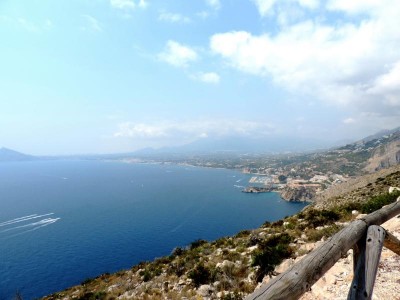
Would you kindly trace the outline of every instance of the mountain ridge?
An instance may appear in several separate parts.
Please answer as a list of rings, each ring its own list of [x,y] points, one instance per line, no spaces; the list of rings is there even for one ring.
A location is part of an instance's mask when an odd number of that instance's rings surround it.
[[[1,148],[0,149],[0,162],[4,162],[21,161],[27,161],[34,160],[37,158],[36,157],[13,150],[8,148],[3,147]]]

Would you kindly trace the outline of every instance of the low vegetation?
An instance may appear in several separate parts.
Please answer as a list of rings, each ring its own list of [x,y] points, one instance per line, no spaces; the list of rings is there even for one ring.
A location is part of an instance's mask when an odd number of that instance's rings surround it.
[[[176,247],[169,256],[157,259],[152,262],[142,262],[131,269],[113,274],[104,274],[96,278],[84,280],[80,286],[73,287],[68,290],[45,297],[45,299],[63,299],[67,296],[74,299],[181,299],[185,297],[191,299],[199,299],[211,294],[219,299],[241,299],[246,295],[252,292],[257,285],[266,276],[272,276],[276,274],[276,268],[283,260],[307,254],[312,247],[304,247],[322,239],[326,239],[337,232],[362,212],[367,214],[395,201],[400,195],[399,191],[393,193],[365,194],[366,201],[354,201],[340,202],[336,206],[328,205],[322,208],[310,206],[297,214],[272,223],[267,222],[257,229],[240,231],[235,237],[224,237],[212,242],[197,240],[185,247]],[[377,190],[382,184],[387,184],[387,178],[377,179],[373,186]]]

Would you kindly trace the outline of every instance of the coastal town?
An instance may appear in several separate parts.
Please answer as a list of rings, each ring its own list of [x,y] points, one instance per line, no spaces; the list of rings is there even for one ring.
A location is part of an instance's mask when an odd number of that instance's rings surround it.
[[[400,129],[387,134],[372,136],[357,142],[333,149],[308,153],[260,154],[254,153],[240,153],[223,152],[207,154],[190,154],[177,156],[170,154],[163,154],[125,159],[126,162],[139,162],[169,164],[176,164],[201,167],[233,169],[246,174],[253,174],[243,192],[253,193],[268,192],[279,192],[282,198],[288,201],[314,201],[321,192],[361,175],[377,171],[398,164],[400,160],[398,150],[400,143]]]

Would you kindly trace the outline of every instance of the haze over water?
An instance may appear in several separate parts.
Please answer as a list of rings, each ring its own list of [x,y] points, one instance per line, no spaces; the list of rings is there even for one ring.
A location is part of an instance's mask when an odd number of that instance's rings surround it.
[[[1,198],[0,221],[0,299],[11,299],[16,290],[20,290],[25,300],[39,297],[78,284],[87,278],[128,268],[139,262],[170,254],[174,247],[186,245],[198,238],[210,240],[260,226],[263,222],[276,220],[299,211],[305,205],[284,202],[275,193],[255,194],[242,193],[240,186],[248,182],[250,175],[228,170],[167,165],[129,164],[91,161],[55,161],[45,162],[3,163],[0,168],[0,192]]]

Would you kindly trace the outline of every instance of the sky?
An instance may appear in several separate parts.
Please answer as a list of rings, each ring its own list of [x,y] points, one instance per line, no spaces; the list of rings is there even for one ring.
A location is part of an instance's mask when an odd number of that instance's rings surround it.
[[[396,0],[91,0],[0,0],[0,146],[32,154],[122,153],[148,147],[176,146],[207,138],[250,137],[265,139],[276,137],[316,139],[329,143],[358,139],[384,129],[400,127],[400,1]]]

